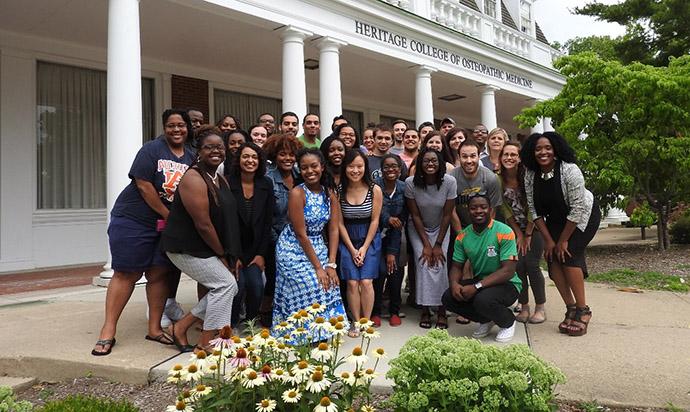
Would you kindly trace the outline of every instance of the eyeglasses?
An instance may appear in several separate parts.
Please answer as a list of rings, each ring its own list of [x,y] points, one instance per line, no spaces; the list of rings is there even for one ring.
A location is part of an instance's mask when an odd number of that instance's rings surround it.
[[[432,159],[424,159],[422,160],[422,164],[439,164],[438,159],[434,158],[430,158]]]
[[[225,149],[225,145],[221,144],[208,144],[206,145],[202,145],[201,148],[203,150],[213,151],[214,150],[224,151]]]

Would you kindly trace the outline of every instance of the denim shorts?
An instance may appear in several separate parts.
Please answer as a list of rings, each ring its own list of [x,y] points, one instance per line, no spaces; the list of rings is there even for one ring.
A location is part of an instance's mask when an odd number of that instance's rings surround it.
[[[114,271],[130,273],[142,273],[154,266],[158,266],[174,268],[174,266],[160,247],[161,232],[134,220],[126,217],[112,216],[108,229],[109,243],[112,260],[110,265]]]

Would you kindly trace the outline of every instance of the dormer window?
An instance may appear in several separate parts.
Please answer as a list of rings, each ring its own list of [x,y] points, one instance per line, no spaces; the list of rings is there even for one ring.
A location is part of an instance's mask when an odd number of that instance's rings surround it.
[[[493,18],[496,18],[496,0],[485,0],[484,3],[484,13],[489,16]]]
[[[520,26],[522,31],[527,34],[532,34],[532,23],[531,8],[531,4],[522,0],[520,8]]]

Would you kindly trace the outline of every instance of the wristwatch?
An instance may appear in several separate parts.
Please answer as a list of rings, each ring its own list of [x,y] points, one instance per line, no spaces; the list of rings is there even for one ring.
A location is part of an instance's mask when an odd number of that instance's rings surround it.
[[[334,262],[329,262],[324,265],[323,264],[324,269],[331,268],[335,270],[336,268],[337,270],[337,264]]]
[[[473,285],[477,291],[481,289],[483,286],[481,282],[477,282]]]

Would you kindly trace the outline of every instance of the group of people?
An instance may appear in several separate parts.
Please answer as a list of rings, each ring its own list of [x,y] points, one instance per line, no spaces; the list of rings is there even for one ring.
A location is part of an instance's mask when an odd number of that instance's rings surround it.
[[[586,302],[584,279],[587,275],[584,251],[598,227],[601,215],[596,201],[586,188],[572,148],[556,133],[533,134],[516,142],[501,128],[490,130],[480,123],[470,130],[457,127],[451,118],[443,119],[438,131],[430,121],[413,128],[400,119],[390,125],[369,125],[361,136],[343,115],[333,119],[330,135],[322,141],[320,117],[310,112],[302,120],[303,135],[297,136],[300,123],[295,112],[282,113],[276,126],[274,115],[265,112],[245,132],[236,116],[224,115],[216,125],[206,125],[201,112],[169,109],[162,114],[164,134],[143,145],[130,168],[131,183],[123,190],[112,209],[108,233],[114,273],[106,295],[105,320],[92,355],[109,355],[116,342],[116,325],[139,277],[147,276],[148,332],[145,339],[176,346],[181,352],[208,350],[209,343],[222,328],[237,328],[242,318],[275,327],[297,310],[318,302],[325,310],[323,316],[357,320],[368,317],[378,327],[387,313],[390,326],[399,326],[406,314],[401,312],[403,281],[407,273],[408,304],[421,309],[420,328],[448,328],[448,310],[457,314],[456,323],[480,323],[473,336],[484,337],[497,325],[496,341],[511,341],[516,322],[540,323],[546,321],[544,280],[539,263],[542,257],[567,309],[558,331],[573,336],[585,335],[592,314]],[[182,271],[197,282],[198,303],[186,315],[175,298]],[[199,322],[203,324],[197,345],[189,344],[187,330]],[[352,323],[347,335],[357,337],[360,330]],[[530,287],[535,299],[533,310],[528,301]],[[511,306],[519,301],[517,316]]]

